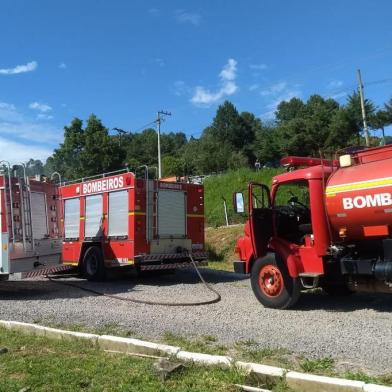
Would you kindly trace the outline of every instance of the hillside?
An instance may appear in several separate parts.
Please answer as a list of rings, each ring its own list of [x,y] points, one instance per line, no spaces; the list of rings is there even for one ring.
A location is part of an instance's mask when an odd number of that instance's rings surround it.
[[[233,266],[232,262],[238,258],[235,252],[235,245],[238,238],[244,234],[244,225],[240,224],[241,225],[225,226],[216,228],[210,227],[206,228],[205,234],[206,240],[206,246],[209,256],[209,267],[215,269],[233,271]]]
[[[282,172],[282,169],[262,169],[258,171],[246,168],[242,168],[234,171],[230,171],[224,174],[211,176],[205,179],[204,185],[205,189],[205,206],[206,226],[216,227],[225,225],[225,220],[223,202],[222,197],[226,199],[227,205],[229,224],[243,223],[245,218],[234,213],[232,202],[232,198],[233,192],[239,191],[246,192],[248,182],[253,181],[263,183],[270,186],[272,176]]]

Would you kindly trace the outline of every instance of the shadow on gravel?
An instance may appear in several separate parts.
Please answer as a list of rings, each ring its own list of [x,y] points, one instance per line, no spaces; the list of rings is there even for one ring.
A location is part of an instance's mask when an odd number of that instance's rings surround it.
[[[351,312],[357,310],[370,309],[379,312],[392,312],[392,298],[390,294],[383,294],[379,293],[375,294],[357,293],[344,297],[336,297],[323,293],[321,290],[316,292],[302,292],[299,300],[294,310],[301,311],[324,310],[328,312]]]
[[[15,300],[27,301],[49,299],[73,299],[98,295],[90,293],[74,287],[68,286],[67,283],[77,285],[82,288],[91,289],[107,294],[117,295],[141,292],[148,292],[148,285],[153,288],[160,287],[168,287],[178,285],[194,285],[201,284],[199,277],[193,269],[185,269],[172,272],[161,272],[151,271],[143,273],[138,277],[133,271],[111,271],[106,281],[102,282],[91,282],[78,278],[75,273],[63,273],[55,275],[53,281],[49,281],[43,277],[37,279],[23,280],[17,280],[0,282],[0,301]],[[202,267],[201,271],[202,275],[207,282],[214,284],[235,282],[248,279],[248,276],[224,271],[210,270]]]

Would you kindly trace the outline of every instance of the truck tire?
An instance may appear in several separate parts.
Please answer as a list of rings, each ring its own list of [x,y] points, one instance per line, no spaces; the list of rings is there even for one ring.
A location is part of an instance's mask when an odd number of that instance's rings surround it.
[[[82,267],[82,271],[83,277],[90,281],[100,281],[105,279],[106,273],[102,251],[98,246],[90,246],[86,251],[84,255]]]
[[[256,260],[252,267],[251,274],[251,285],[254,293],[259,302],[266,307],[278,309],[286,309],[292,307],[297,301],[300,295],[300,282],[298,278],[290,278],[286,265],[280,256],[274,253],[270,253],[265,256]]]

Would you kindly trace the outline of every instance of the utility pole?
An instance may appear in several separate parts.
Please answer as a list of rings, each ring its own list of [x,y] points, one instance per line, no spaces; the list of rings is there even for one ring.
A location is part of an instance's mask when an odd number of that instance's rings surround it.
[[[360,69],[358,69],[357,72],[358,81],[359,85],[359,90],[361,106],[362,115],[364,131],[365,135],[366,146],[369,147],[370,145],[370,140],[368,127],[366,119],[365,101],[364,99],[363,86]]]
[[[117,131],[119,138],[119,146],[121,146],[122,140],[122,136],[128,133],[122,129],[115,127],[114,126],[113,130]]]
[[[156,121],[157,125],[158,145],[158,179],[161,179],[162,175],[161,156],[160,137],[160,129],[161,123],[163,120],[164,119],[160,116],[171,116],[171,113],[166,111],[162,111],[162,110],[157,112],[157,119]]]

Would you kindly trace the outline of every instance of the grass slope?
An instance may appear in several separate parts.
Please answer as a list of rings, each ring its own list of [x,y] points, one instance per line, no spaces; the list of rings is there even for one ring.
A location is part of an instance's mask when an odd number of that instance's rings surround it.
[[[224,226],[216,228],[212,227],[208,227],[205,232],[206,246],[209,256],[209,260],[208,262],[209,268],[229,271],[233,271],[233,266],[232,262],[238,258],[235,252],[235,245],[238,238],[244,234],[244,225],[240,224],[241,225],[230,226],[228,227]]]
[[[243,223],[245,218],[234,213],[232,202],[232,196],[234,192],[239,191],[246,193],[248,182],[253,181],[263,183],[270,186],[272,177],[277,174],[281,173],[283,169],[264,169],[257,171],[246,168],[242,168],[237,170],[228,172],[221,175],[211,176],[205,179],[204,185],[205,193],[205,205],[206,225],[214,227],[225,225],[225,220],[223,202],[222,197],[226,199],[228,213],[229,223]]]

